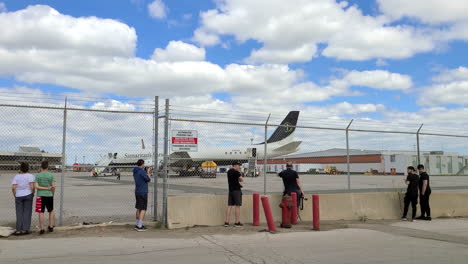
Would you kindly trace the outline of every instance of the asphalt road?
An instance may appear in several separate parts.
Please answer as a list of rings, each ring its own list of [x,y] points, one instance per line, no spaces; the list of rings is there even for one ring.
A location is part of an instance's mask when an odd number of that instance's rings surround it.
[[[222,234],[207,234],[189,235],[190,230],[186,231],[187,237],[162,238],[143,236],[138,238],[139,233],[134,233],[130,238],[123,234],[115,236],[105,236],[101,235],[63,238],[45,238],[25,240],[0,240],[0,260],[1,264],[18,263],[45,263],[49,264],[76,263],[188,263],[192,264],[229,263],[323,263],[331,264],[356,263],[378,263],[387,264],[400,263],[405,264],[448,263],[457,264],[466,263],[468,256],[468,236],[468,221],[464,219],[452,219],[427,222],[399,223],[391,225],[385,224],[355,224],[346,229],[339,229],[323,232],[292,232],[276,234],[262,233],[241,233],[229,234],[230,230],[226,229]]]

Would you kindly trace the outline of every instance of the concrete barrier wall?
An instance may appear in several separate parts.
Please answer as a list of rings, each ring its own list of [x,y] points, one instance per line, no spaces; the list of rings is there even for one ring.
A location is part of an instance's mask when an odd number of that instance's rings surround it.
[[[320,212],[321,220],[358,220],[371,219],[375,220],[388,219],[400,219],[403,209],[403,195],[396,193],[354,193],[320,194]],[[179,228],[197,226],[212,226],[223,225],[227,201],[227,196],[214,196],[174,196],[168,197],[168,228]],[[431,197],[432,217],[445,217],[468,216],[468,193],[434,193]],[[241,210],[241,222],[249,224],[252,223],[252,195],[244,195]],[[274,218],[278,223],[281,219],[281,210],[279,207],[281,195],[268,195]],[[305,195],[309,200],[304,202],[304,210],[299,212],[303,221],[312,221],[312,201],[310,193]],[[263,209],[260,203],[260,208],[261,223],[266,223]],[[234,221],[234,212],[232,212],[231,219],[232,224]]]

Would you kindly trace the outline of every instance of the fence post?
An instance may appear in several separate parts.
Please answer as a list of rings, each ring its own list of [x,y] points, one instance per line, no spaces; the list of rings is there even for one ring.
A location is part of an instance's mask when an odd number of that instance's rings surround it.
[[[420,157],[420,144],[419,135],[421,130],[423,126],[423,124],[421,124],[421,125],[417,131],[416,135],[417,141],[417,163],[418,163],[417,165],[421,164]]]
[[[348,186],[348,190],[351,190],[351,185],[350,168],[350,162],[349,145],[349,129],[354,120],[353,118],[348,125],[346,129],[346,142],[347,160],[347,176]]]
[[[59,219],[59,225],[63,225],[63,215],[64,195],[64,176],[66,164],[66,142],[67,122],[67,97],[65,97],[64,113],[63,118],[63,126],[62,147],[62,157],[61,176],[60,197]]]
[[[155,99],[154,122],[154,139],[153,162],[153,171],[152,169],[153,175],[153,217],[156,222],[158,219],[158,179],[159,173],[158,152],[159,118],[158,120],[159,114],[159,97],[155,95]]]
[[[266,181],[267,175],[267,147],[268,141],[267,137],[268,129],[268,124],[271,114],[270,112],[265,124],[264,145],[264,160],[263,165],[264,183],[264,195],[266,195],[267,187],[267,179]]]
[[[169,148],[169,99],[165,99],[165,114],[164,135],[164,163],[163,168],[164,172],[163,177],[163,207],[162,226],[167,227],[167,194],[168,196],[167,191],[168,168],[169,156],[168,157]]]

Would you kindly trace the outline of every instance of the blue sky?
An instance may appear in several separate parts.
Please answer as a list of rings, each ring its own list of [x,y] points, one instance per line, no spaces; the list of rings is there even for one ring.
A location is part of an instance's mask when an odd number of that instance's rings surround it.
[[[179,41],[205,51],[203,58],[197,59],[224,70],[230,65],[260,67],[273,64],[287,67],[288,74],[295,75],[276,88],[250,86],[249,80],[239,84],[226,84],[227,88],[211,88],[204,92],[185,93],[183,88],[174,89],[172,93],[160,88],[132,93],[128,87],[117,89],[83,89],[84,84],[77,85],[75,81],[69,81],[74,73],[65,80],[55,80],[60,73],[56,71],[47,72],[47,68],[32,70],[35,75],[51,75],[46,77],[20,76],[31,70],[20,64],[14,72],[6,70],[0,72],[0,87],[9,88],[21,86],[37,89],[45,92],[60,93],[71,91],[121,98],[125,96],[145,96],[161,94],[168,97],[207,96],[235,105],[245,97],[260,97],[265,94],[282,96],[286,94],[284,107],[327,107],[345,102],[357,107],[364,105],[384,106],[385,110],[416,113],[432,107],[442,107],[446,109],[465,110],[466,100],[445,98],[438,100],[431,99],[442,94],[432,77],[467,67],[466,54],[468,36],[455,32],[453,28],[466,26],[468,18],[454,13],[453,19],[447,19],[446,10],[436,11],[433,22],[416,11],[419,0],[413,3],[394,5],[387,0],[371,1],[349,1],[343,5],[331,0],[319,0],[322,4],[312,5],[300,0],[292,1],[285,10],[286,18],[275,20],[275,9],[268,5],[268,1],[258,1],[256,6],[245,1],[180,0],[160,1],[165,7],[166,15],[162,17],[151,17],[148,5],[154,1],[137,0],[63,1],[43,1],[3,0],[4,6],[3,14],[12,14],[23,11],[31,5],[43,5],[56,10],[62,15],[77,19],[83,17],[95,17],[99,20],[110,19],[134,29],[137,38],[135,56],[148,62],[156,48],[164,50],[171,41]],[[342,30],[323,33],[312,24],[293,19],[307,8],[319,13],[328,12],[332,15],[343,15],[343,20],[332,21],[339,24],[343,21]],[[281,31],[273,29],[262,31],[261,25],[266,19],[271,21],[264,26],[274,25],[278,28],[284,27],[283,22],[294,31],[310,27],[310,35],[318,35],[307,40],[307,29],[301,34],[285,36],[288,40],[281,40]],[[382,108],[372,106],[370,110],[339,112],[341,116],[363,115],[367,117],[379,119],[384,118]],[[255,17],[246,17],[251,26],[240,19],[238,29],[236,23],[236,12],[242,10],[250,12],[255,16],[254,8],[264,8],[263,20],[255,21]],[[465,77],[443,81],[442,87],[451,87],[447,92],[466,93]],[[305,90],[292,87],[298,84],[306,84],[306,91],[317,88],[319,93],[325,93],[324,97],[314,98],[313,93],[298,99]],[[312,49],[311,44],[316,46],[316,51],[288,57],[292,49],[305,45]],[[220,39],[214,43],[195,37],[197,29]],[[343,43],[349,39],[341,33],[355,30],[364,37],[349,40],[353,44]],[[392,36],[381,43],[379,39],[371,39],[377,32],[390,29],[394,31],[382,36]],[[259,59],[252,55],[255,50],[266,50],[267,55],[274,51],[274,56]],[[195,87],[203,86],[206,76],[199,80],[195,73],[183,83],[191,83],[191,78],[195,79]],[[339,92],[327,93],[334,85],[331,80],[344,80]],[[274,108],[278,100],[264,100],[262,109]],[[370,33],[359,32],[360,26],[346,27],[354,21],[363,25],[363,32],[369,24]],[[216,10],[216,15],[206,18],[207,10]],[[429,46],[425,48],[414,45],[413,40]],[[376,74],[387,74],[376,81],[372,81]],[[355,71],[355,80],[347,79],[349,73]],[[399,54],[398,49],[409,49],[406,55]],[[387,47],[377,48],[383,43],[388,46],[389,54],[385,54]],[[333,45],[339,48],[334,51],[327,51]],[[396,42],[408,41],[408,47]],[[77,48],[73,46],[59,48],[65,50]],[[381,82],[390,82],[383,87],[379,87]],[[400,77],[405,80],[400,80],[393,86],[393,82]],[[369,46],[377,51],[366,52]],[[256,75],[249,78],[270,78]],[[153,86],[162,86],[157,79]],[[219,22],[227,17],[231,17],[229,21]],[[249,28],[260,27],[250,33]],[[32,49],[43,49],[30,44]],[[269,4],[273,6],[279,1],[273,1]],[[243,84],[250,88],[236,87]],[[358,13],[352,13],[350,9],[355,9]],[[450,0],[457,4],[464,2]],[[151,80],[144,85],[151,86]],[[434,9],[440,7],[434,3]],[[301,14],[307,18],[310,14]],[[167,82],[172,84],[169,76]],[[451,37],[440,37],[445,34]]]

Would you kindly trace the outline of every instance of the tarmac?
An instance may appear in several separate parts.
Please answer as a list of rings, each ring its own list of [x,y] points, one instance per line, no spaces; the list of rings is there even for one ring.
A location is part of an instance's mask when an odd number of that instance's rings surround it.
[[[241,228],[230,227],[198,228],[183,230],[160,230],[151,228],[146,234],[137,232],[128,227],[86,229],[87,231],[78,230],[73,233],[65,233],[66,237],[55,234],[7,239],[0,239],[0,260],[1,264],[18,263],[45,263],[50,264],[61,263],[189,263],[193,264],[222,263],[355,263],[409,263],[413,264],[440,263],[468,263],[468,219],[436,219],[430,222],[423,221],[409,222],[365,222],[349,223],[344,226],[338,225],[336,229],[332,228],[328,231],[311,231],[301,227],[275,234],[257,232],[248,226]]]

